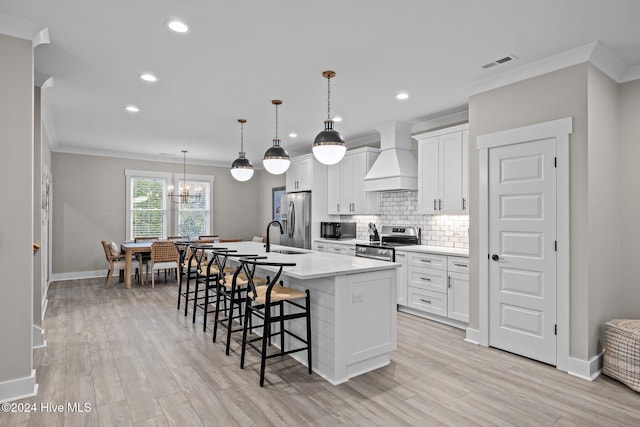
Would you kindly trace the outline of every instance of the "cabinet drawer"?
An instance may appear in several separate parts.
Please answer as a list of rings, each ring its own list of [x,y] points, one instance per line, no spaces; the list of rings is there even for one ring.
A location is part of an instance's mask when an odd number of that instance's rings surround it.
[[[413,266],[424,267],[435,269],[447,270],[447,256],[424,253],[409,252],[409,257],[408,264]]]
[[[325,243],[316,243],[315,246],[315,250],[318,251],[326,251],[327,249],[327,244]]]
[[[429,268],[409,267],[409,286],[437,292],[447,293],[447,274],[446,270],[438,270]]]
[[[443,294],[413,287],[408,287],[408,306],[412,308],[432,313],[445,317],[447,316],[447,294]]]
[[[331,253],[344,255],[348,255],[349,253],[349,246],[345,245],[335,244],[328,244],[327,247],[326,251]]]
[[[448,256],[448,272],[456,272],[465,274],[469,274],[469,259],[462,257],[458,257]]]

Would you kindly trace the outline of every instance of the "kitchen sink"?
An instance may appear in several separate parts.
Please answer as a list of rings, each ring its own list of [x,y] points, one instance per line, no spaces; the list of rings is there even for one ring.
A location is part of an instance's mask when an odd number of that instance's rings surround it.
[[[271,250],[271,252],[283,254],[305,254],[308,252],[303,252],[292,250],[281,250],[277,249],[275,250]]]

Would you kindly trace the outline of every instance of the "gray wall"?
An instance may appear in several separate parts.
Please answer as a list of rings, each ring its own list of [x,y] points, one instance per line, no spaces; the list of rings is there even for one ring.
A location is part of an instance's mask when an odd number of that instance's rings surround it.
[[[478,135],[509,129],[565,117],[573,117],[573,131],[570,144],[571,169],[570,174],[571,237],[570,332],[570,356],[588,360],[588,271],[586,267],[588,262],[587,167],[588,152],[587,147],[587,64],[581,64],[469,97],[469,124],[470,228],[469,232],[470,248],[470,327],[477,329],[479,320],[478,270],[479,266],[478,231],[481,226],[478,221],[478,182],[472,178],[478,177],[478,154],[475,142]]]
[[[602,346],[602,326],[605,321],[618,317],[640,317],[640,287],[632,274],[636,265],[640,232],[634,213],[640,208],[640,201],[636,187],[640,174],[637,167],[640,108],[640,82],[618,85],[590,64],[581,64],[473,96],[469,99],[470,135],[469,141],[470,191],[470,327],[478,329],[478,268],[479,264],[478,231],[482,225],[478,221],[478,182],[472,178],[478,176],[478,155],[475,142],[478,135],[504,130],[565,117],[573,117],[573,132],[570,138],[570,231],[571,235],[570,332],[570,357],[587,361],[597,355]]]
[[[0,268],[2,275],[0,291],[0,385],[7,381],[32,376],[33,253],[32,249],[33,221],[33,50],[31,41],[0,35],[0,79],[0,141],[3,150],[0,162],[0,180],[3,184],[3,207],[0,211]]]
[[[640,252],[640,222],[637,215],[640,210],[640,191],[638,187],[640,180],[640,169],[638,165],[640,157],[640,79],[632,82],[619,85],[619,112],[620,116],[619,139],[619,168],[617,192],[618,198],[618,214],[620,226],[620,248],[619,252],[620,262],[619,291],[624,296],[616,301],[617,316],[624,318],[640,318],[640,282],[638,275]]]
[[[619,222],[620,216],[618,188],[625,184],[619,181],[618,159],[621,152],[618,132],[619,124],[618,85],[591,64],[588,68],[588,177],[588,207],[585,213],[588,217],[588,309],[588,325],[587,348],[589,357],[593,357],[601,351],[604,343],[603,325],[606,321],[619,316],[619,303],[632,296],[621,291],[619,245],[620,231]]]
[[[169,163],[61,153],[53,153],[53,180],[53,274],[59,274],[101,270],[106,269],[103,249],[100,244],[100,240],[124,241],[126,232],[125,215],[125,169],[182,173],[183,163]],[[196,165],[190,165],[187,159],[187,174],[215,175],[213,208],[214,214],[213,233],[226,237],[239,237],[250,240],[253,235],[263,234],[260,193],[261,189],[259,172],[248,182],[241,183],[232,178],[227,168]]]

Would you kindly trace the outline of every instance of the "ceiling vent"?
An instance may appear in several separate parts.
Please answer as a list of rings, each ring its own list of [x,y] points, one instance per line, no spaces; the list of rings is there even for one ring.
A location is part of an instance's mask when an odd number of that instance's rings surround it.
[[[488,63],[483,65],[482,66],[483,69],[488,69],[508,62],[518,58],[515,55],[511,54],[504,57]]]

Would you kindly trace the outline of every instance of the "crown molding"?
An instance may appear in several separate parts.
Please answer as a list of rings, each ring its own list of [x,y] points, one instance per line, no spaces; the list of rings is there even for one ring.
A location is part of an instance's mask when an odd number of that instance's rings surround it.
[[[502,72],[486,78],[461,86],[460,89],[470,96],[555,71],[575,65],[587,62],[591,63],[601,71],[617,83],[622,83],[640,78],[640,65],[628,66],[600,42],[597,41],[517,67]]]

